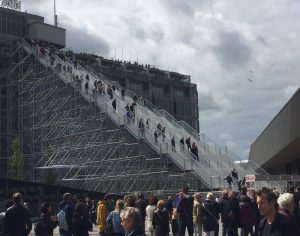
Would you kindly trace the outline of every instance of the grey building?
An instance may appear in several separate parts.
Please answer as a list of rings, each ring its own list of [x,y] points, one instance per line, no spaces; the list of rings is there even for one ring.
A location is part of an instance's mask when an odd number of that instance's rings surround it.
[[[30,14],[24,12],[12,10],[7,8],[0,7],[0,33],[3,37],[3,35],[17,37],[26,38],[34,40],[38,40],[48,42],[62,48],[66,46],[66,32],[64,28],[57,27],[44,23],[44,17],[39,16]]]
[[[262,132],[256,140],[251,144],[249,159],[257,163],[258,164],[271,174],[287,174],[300,175],[300,108],[300,88],[296,92]]]
[[[6,8],[0,7],[0,155],[0,165],[3,166],[1,176],[6,176],[7,173],[6,168],[8,159],[12,154],[13,138],[19,134],[20,125],[19,116],[19,96],[17,78],[8,79],[10,71],[14,70],[18,67],[19,63],[15,61],[13,54],[18,48],[17,43],[20,38],[27,39],[44,41],[52,44],[59,48],[65,47],[66,39],[66,33],[65,29],[57,27],[44,23],[44,18],[39,16]]]

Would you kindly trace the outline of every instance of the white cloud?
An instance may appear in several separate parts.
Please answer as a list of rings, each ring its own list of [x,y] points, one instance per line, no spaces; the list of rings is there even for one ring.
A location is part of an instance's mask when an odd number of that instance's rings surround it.
[[[299,86],[300,34],[297,24],[300,19],[300,2],[296,0],[266,0],[262,1],[234,0],[217,1],[213,0],[192,0],[188,1],[174,0],[133,1],[125,0],[88,0],[84,1],[76,0],[71,1],[59,0],[57,4],[60,25],[67,28],[67,34],[73,36],[68,39],[68,44],[80,50],[95,52],[100,44],[102,54],[112,56],[117,50],[117,57],[121,58],[121,51],[123,47],[124,60],[135,59],[138,52],[139,61],[144,64],[155,64],[161,68],[191,75],[192,82],[197,84],[199,94],[200,120],[201,131],[205,133],[221,145],[227,145],[239,154],[243,158],[247,158],[250,145]],[[23,9],[33,13],[45,16],[47,22],[53,22],[53,2],[49,0],[23,0]]]

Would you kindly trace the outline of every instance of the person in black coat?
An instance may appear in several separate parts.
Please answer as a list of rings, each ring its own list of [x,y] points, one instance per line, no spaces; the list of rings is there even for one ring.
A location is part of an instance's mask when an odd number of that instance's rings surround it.
[[[207,234],[210,235],[214,235],[215,233],[218,229],[218,221],[220,210],[219,204],[214,201],[214,194],[210,192],[207,195],[206,199],[203,203],[201,207],[201,215],[203,227],[203,231]]]
[[[233,180],[230,173],[229,174],[224,180],[226,180],[228,184],[228,189],[231,189],[232,187]]]
[[[199,161],[198,153],[198,149],[195,143],[193,142],[191,149],[191,153],[194,155],[193,158]]]
[[[3,231],[5,236],[14,236],[21,235],[28,236],[32,228],[32,225],[30,217],[28,210],[24,207],[23,206],[23,198],[21,194],[19,193],[14,193],[13,196],[14,205],[7,210],[5,216],[3,226]]]
[[[145,224],[146,212],[146,208],[148,204],[148,201],[144,199],[144,195],[141,193],[138,197],[138,199],[136,203],[135,204],[136,206],[139,210],[141,218],[141,226],[145,232]]]
[[[165,204],[163,200],[159,200],[157,205],[157,209],[154,213],[153,215],[153,219],[152,223],[154,231],[154,236],[166,236],[168,235],[170,231],[169,226],[169,216],[167,211],[165,210],[164,209]]]
[[[7,200],[5,203],[4,207],[4,211],[0,213],[0,235],[3,235],[3,225],[5,217],[5,214],[7,210],[8,209],[15,204],[13,202],[12,200]]]
[[[116,112],[116,99],[114,99],[112,103],[112,105],[114,113]]]
[[[228,219],[227,213],[229,208],[229,203],[228,190],[226,189],[222,191],[222,196],[218,203],[220,207],[221,214],[222,230],[222,235],[228,235],[229,224]]]
[[[229,194],[229,204],[228,209],[226,213],[228,218],[228,234],[231,235],[238,235],[238,227],[240,227],[242,223],[241,221],[241,217],[240,212],[239,202],[237,199],[236,193],[234,191],[230,191]]]
[[[89,235],[88,231],[90,227],[89,219],[88,214],[87,208],[83,202],[77,202],[75,206],[73,217],[73,235],[76,236],[87,236]]]
[[[297,229],[297,224],[293,221],[291,217],[284,215],[279,213],[277,208],[278,206],[276,201],[277,197],[274,191],[270,189],[264,187],[256,192],[257,198],[257,203],[260,213],[264,218],[260,222],[258,233],[258,236],[278,235],[279,236],[299,236],[299,233]]]
[[[37,233],[37,227],[35,228],[36,234],[36,235],[41,236],[53,236],[53,230],[57,227],[58,223],[59,223],[57,219],[52,219],[50,214],[52,209],[49,203],[47,202],[43,202],[41,205],[40,209],[41,213],[40,220],[38,223],[40,228],[38,229],[39,233]]]
[[[165,204],[165,208],[169,215],[169,220],[171,221],[173,213],[173,201],[172,196],[169,196],[167,202]]]
[[[193,235],[193,209],[194,199],[188,195],[189,189],[190,188],[186,187],[184,189],[183,187],[183,192],[184,196],[181,199],[178,204],[177,210],[178,214],[178,220],[179,232],[179,236],[184,236],[186,228],[187,228],[188,232],[188,235],[191,236]]]

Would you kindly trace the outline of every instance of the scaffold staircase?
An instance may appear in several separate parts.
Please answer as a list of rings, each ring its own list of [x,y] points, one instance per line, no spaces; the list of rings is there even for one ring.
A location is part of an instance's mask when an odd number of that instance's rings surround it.
[[[19,43],[29,55],[34,55],[42,65],[53,70],[54,72],[64,83],[74,87],[87,102],[95,104],[101,111],[106,113],[117,126],[123,126],[137,139],[142,139],[154,150],[163,157],[169,158],[174,163],[185,172],[192,173],[199,177],[204,185],[211,189],[215,189],[225,187],[224,179],[234,167],[242,177],[248,174],[255,174],[258,168],[251,166],[244,167],[243,165],[238,165],[230,158],[227,149],[225,151],[203,134],[199,134],[191,127],[183,121],[178,121],[167,112],[163,110],[158,110],[152,105],[145,105],[144,101],[137,99],[135,111],[136,116],[132,119],[127,119],[125,105],[133,103],[133,97],[139,98],[132,91],[126,90],[124,97],[121,93],[122,87],[117,83],[110,80],[102,74],[98,74],[90,67],[83,68],[78,62],[76,66],[68,57],[61,58],[55,53],[51,55],[56,60],[52,64],[47,47],[42,49],[38,46],[30,46],[24,39]],[[112,97],[116,100],[117,107],[115,111],[112,106],[112,101],[107,93],[99,95],[94,85],[95,81],[100,81],[105,84],[105,89],[109,86],[116,88]],[[197,146],[199,154],[199,161],[186,147],[182,149],[178,141],[182,138],[187,139],[189,136]],[[165,128],[165,134],[160,134],[157,140],[154,136],[158,122]],[[146,127],[142,130],[138,128],[138,123],[141,118]],[[58,64],[60,67],[71,68],[72,73],[57,68]],[[74,79],[73,75],[77,75],[81,80],[80,84]],[[171,144],[171,138],[174,138],[176,143],[174,148]],[[87,82],[89,88],[84,88]],[[148,125],[145,124],[148,119]],[[86,74],[89,78],[87,81]]]

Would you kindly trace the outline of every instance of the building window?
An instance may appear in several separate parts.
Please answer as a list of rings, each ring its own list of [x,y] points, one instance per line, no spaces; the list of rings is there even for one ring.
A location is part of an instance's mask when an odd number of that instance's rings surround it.
[[[133,91],[139,96],[142,94],[143,94],[143,86],[142,84],[132,83],[130,85],[130,89]]]
[[[20,37],[25,37],[25,17],[10,13],[2,12],[0,12],[0,31],[1,33]]]
[[[175,97],[183,97],[184,96],[184,92],[181,90],[179,90],[175,89],[174,92]]]
[[[155,95],[156,96],[160,97],[158,96],[164,96],[164,93],[163,88],[159,87],[157,87],[153,86],[152,89],[152,91]]]

